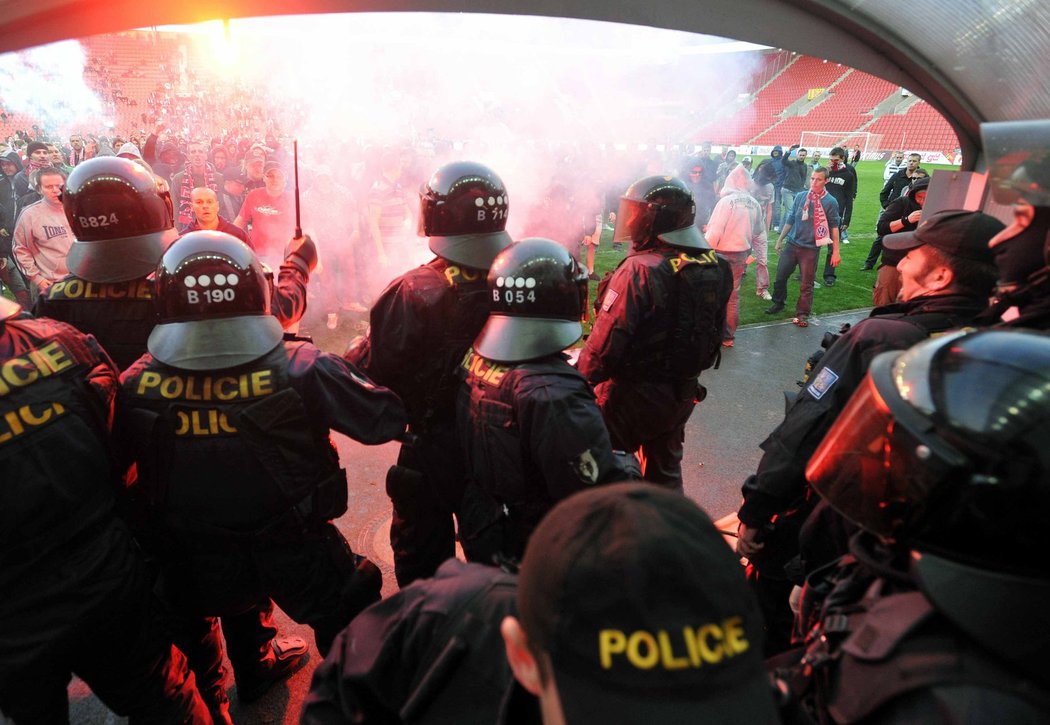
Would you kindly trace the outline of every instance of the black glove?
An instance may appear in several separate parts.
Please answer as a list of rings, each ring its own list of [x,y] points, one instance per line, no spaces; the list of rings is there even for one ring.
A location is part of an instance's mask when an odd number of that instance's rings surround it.
[[[285,261],[297,267],[306,275],[313,271],[317,264],[318,255],[315,244],[309,235],[304,235],[303,237],[293,238],[288,247]]]

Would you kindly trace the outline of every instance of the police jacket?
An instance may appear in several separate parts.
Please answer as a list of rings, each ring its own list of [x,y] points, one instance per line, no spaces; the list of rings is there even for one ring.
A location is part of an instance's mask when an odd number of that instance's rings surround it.
[[[520,559],[527,538],[544,514],[558,501],[589,486],[626,479],[624,463],[613,454],[607,430],[593,393],[585,380],[560,354],[513,365],[503,365],[487,360],[471,350],[461,364],[467,378],[460,389],[457,410],[457,425],[472,487],[478,488],[497,504],[486,514],[481,507],[468,503],[464,512],[464,547],[471,558],[489,560],[487,548],[477,556],[471,555],[471,535],[499,525],[503,554]]]
[[[1045,722],[1050,708],[1050,681],[1045,664],[1045,648],[1050,642],[1045,628],[1032,621],[1032,611],[1043,605],[1028,600],[1039,595],[1029,580],[1004,576],[984,600],[995,601],[996,615],[985,617],[984,604],[970,605],[966,589],[974,585],[964,576],[940,580],[935,586],[959,589],[943,597],[931,594],[930,584],[913,577],[907,555],[887,550],[863,532],[851,541],[852,554],[810,577],[802,594],[802,627],[808,633],[801,649],[773,660],[775,676],[787,686],[793,706],[785,713],[785,723],[871,723],[875,724],[1008,722],[1025,723]],[[936,602],[951,602],[946,609]]]
[[[854,326],[833,344],[810,374],[806,387],[802,389],[782,422],[760,446],[764,452],[755,475],[748,478],[743,487],[744,502],[738,513],[740,521],[752,528],[762,527],[776,514],[782,513],[806,493],[805,467],[810,457],[865,375],[873,358],[884,351],[903,350],[937,332],[963,326],[971,322],[984,307],[984,299],[958,294],[916,298],[911,301],[875,308],[869,317]]]
[[[506,659],[499,627],[505,615],[516,615],[516,577],[497,568],[450,559],[440,566],[433,578],[421,580],[361,612],[336,639],[324,662],[316,669],[300,720],[304,725],[398,723],[466,725],[488,725],[496,721],[500,704],[513,679]]]
[[[112,503],[117,477],[109,436],[113,400],[116,393],[118,371],[94,339],[59,321],[35,319],[23,314],[0,322],[0,508],[0,622],[6,621],[5,609],[14,603],[16,593],[43,598],[54,589],[71,591],[90,578],[91,562],[81,561],[85,569],[57,579],[54,571],[76,551],[87,557],[96,539],[112,522]]]
[[[372,307],[367,337],[348,351],[346,357],[374,380],[396,392],[406,404],[413,429],[421,429],[439,419],[441,425],[451,425],[455,415],[456,367],[475,339],[486,321],[489,307],[485,271],[454,265],[440,257],[414,269],[392,281]]]
[[[621,381],[642,380],[674,383],[696,378],[702,370],[714,364],[719,353],[727,303],[732,290],[732,276],[727,262],[712,250],[683,250],[661,245],[655,248],[632,252],[600,287],[597,315],[590,335],[579,358],[578,369],[593,386],[610,379]]]
[[[157,320],[153,298],[154,284],[151,276],[122,282],[102,283],[88,281],[73,275],[68,275],[55,283],[39,297],[34,307],[34,314],[65,321],[85,333],[95,336],[120,370],[124,370],[145,353],[147,340]],[[281,265],[277,284],[271,299],[271,311],[285,327],[299,320],[306,310],[306,287],[309,277],[296,265],[286,263]]]
[[[339,469],[337,452],[329,439],[330,427],[368,445],[392,440],[403,432],[406,424],[402,402],[390,391],[372,384],[345,361],[304,342],[282,342],[266,355],[238,368],[216,371],[187,371],[164,365],[147,353],[122,374],[118,403],[117,431],[130,459],[137,463],[136,491],[167,530],[193,537],[207,531],[254,532],[290,513],[317,524],[341,515],[346,506],[345,474]]]

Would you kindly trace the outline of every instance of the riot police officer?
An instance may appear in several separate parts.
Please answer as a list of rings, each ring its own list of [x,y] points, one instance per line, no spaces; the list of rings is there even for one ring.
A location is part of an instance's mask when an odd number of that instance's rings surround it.
[[[219,232],[193,232],[181,238],[164,254],[157,271],[157,302],[160,321],[149,336],[149,352],[124,372],[118,406],[120,430],[137,463],[138,481],[132,487],[152,519],[168,596],[181,610],[212,616],[241,613],[268,596],[294,619],[312,626],[318,648],[323,654],[338,630],[380,593],[381,574],[370,561],[354,554],[330,520],[346,511],[347,481],[329,437],[330,427],[366,444],[386,443],[402,433],[406,423],[403,405],[393,392],[373,385],[344,360],[300,341],[284,341],[280,324],[270,313],[270,290],[264,268],[248,246]]]
[[[1050,672],[1044,663],[1050,639],[1050,617],[1046,608],[1050,587],[1045,557],[1050,545],[1046,519],[1050,506],[1050,458],[1046,444],[1050,427],[1050,338],[1011,330],[948,334],[921,343],[907,351],[881,354],[807,465],[806,475],[812,486],[834,509],[861,528],[850,543],[851,555],[810,576],[803,591],[800,631],[809,633],[793,664],[779,673],[794,696],[790,722],[1044,722],[1050,709]]]
[[[633,183],[622,197],[613,241],[630,241],[632,251],[599,288],[596,321],[579,359],[578,368],[595,388],[614,448],[640,452],[644,479],[680,490],[685,423],[704,392],[698,381],[699,373],[717,362],[732,280],[728,263],[709,248],[701,232],[693,224],[697,206],[687,185],[672,176],[650,176]]]
[[[0,296],[0,468],[3,472],[0,500],[0,716],[18,722],[67,722],[67,686],[71,673],[77,673],[109,708],[136,721],[210,723],[184,658],[162,631],[145,567],[125,527],[114,516],[112,495],[117,477],[109,438],[110,410],[118,385],[118,371],[94,339],[61,322],[22,315],[19,307]]]
[[[36,301],[35,314],[63,320],[96,337],[122,371],[146,351],[146,340],[156,321],[152,283],[149,279],[166,248],[177,238],[169,190],[143,164],[119,157],[97,157],[79,164],[67,180],[62,200],[66,217],[75,238],[66,262],[72,274],[56,282]],[[300,319],[306,308],[306,283],[317,258],[311,242],[301,242],[307,249],[288,256],[280,271],[277,291],[273,296],[273,312],[287,327]]]
[[[468,559],[488,564],[499,559],[520,560],[529,535],[542,517],[558,501],[589,486],[628,479],[626,455],[615,456],[592,391],[583,376],[569,364],[563,352],[581,337],[588,273],[564,247],[551,240],[530,238],[513,245],[498,255],[487,277],[493,310],[461,366],[465,379],[458,396],[457,421],[470,479],[460,515],[461,540]]]
[[[477,162],[453,162],[438,169],[421,189],[419,235],[429,237],[429,246],[437,258],[394,279],[372,307],[368,335],[352,344],[346,358],[399,395],[408,409],[410,430],[417,438],[411,446],[402,446],[396,466],[387,475],[387,491],[393,503],[391,538],[398,584],[403,587],[415,579],[432,576],[441,562],[455,554],[454,512],[462,495],[465,474],[455,435],[456,367],[484,324],[489,310],[485,275],[495,256],[512,241],[505,230],[509,205],[508,193],[500,177],[491,169]]]
[[[165,250],[178,235],[174,228],[172,204],[166,184],[157,179],[144,162],[115,157],[99,157],[82,162],[69,177],[62,198],[65,214],[75,238],[67,260],[71,274],[58,281],[37,299],[35,313],[68,322],[83,332],[94,335],[122,371],[146,352],[147,339],[157,320],[152,276]],[[304,639],[292,637],[277,638],[272,602],[264,601],[255,611],[228,618],[224,628],[242,702],[260,696],[264,688],[298,666],[307,648]],[[182,621],[175,629],[179,646],[187,655],[206,701],[215,713],[226,708],[221,642],[216,621],[191,623]],[[279,282],[272,299],[271,311],[287,326],[299,320],[305,310],[308,275],[317,262],[312,240],[293,240],[293,250],[281,268]]]
[[[1050,121],[1036,121],[982,123],[982,140],[990,160],[990,187],[997,203],[1012,205],[1013,222],[992,239],[990,245],[998,272],[998,283],[994,302],[985,318],[990,324],[1046,330],[1050,326],[1050,195]]]

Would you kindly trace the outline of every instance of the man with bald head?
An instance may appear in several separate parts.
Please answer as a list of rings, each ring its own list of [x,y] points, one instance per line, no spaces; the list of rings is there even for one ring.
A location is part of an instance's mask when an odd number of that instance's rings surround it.
[[[219,212],[219,201],[216,191],[207,187],[196,187],[191,192],[190,198],[194,219],[192,223],[186,228],[184,233],[200,230],[213,230],[227,233],[252,246],[247,234],[244,230],[225,219]]]

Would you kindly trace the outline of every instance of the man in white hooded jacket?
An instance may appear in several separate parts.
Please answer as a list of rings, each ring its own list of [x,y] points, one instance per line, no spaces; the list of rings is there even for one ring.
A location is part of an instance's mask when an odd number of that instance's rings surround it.
[[[708,243],[731,264],[733,275],[733,291],[728,304],[722,345],[732,348],[739,317],[739,292],[742,276],[748,264],[760,255],[764,262],[767,242],[765,221],[760,203],[750,194],[751,179],[742,166],[738,166],[729,174],[721,191],[721,198],[715,206],[704,232]],[[766,273],[766,283],[768,286],[768,273]]]

